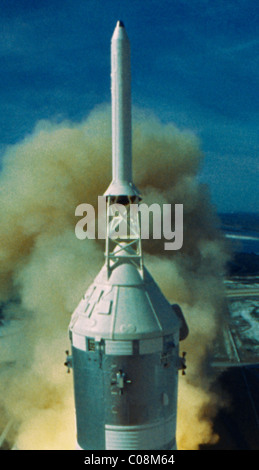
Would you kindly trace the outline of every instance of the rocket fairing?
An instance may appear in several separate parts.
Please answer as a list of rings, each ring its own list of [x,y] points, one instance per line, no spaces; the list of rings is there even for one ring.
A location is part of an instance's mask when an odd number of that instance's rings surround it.
[[[105,194],[107,202],[107,220],[111,217],[109,209],[113,202],[119,202],[127,209],[123,217],[114,216],[113,224],[109,223],[106,239],[105,264],[86,292],[72,316],[69,328],[72,352],[66,363],[73,368],[77,434],[77,448],[84,450],[153,450],[176,449],[176,431],[178,371],[185,368],[185,359],[179,357],[179,341],[187,337],[188,329],[179,306],[170,304],[144,266],[138,214],[133,216],[130,210],[131,202],[140,200],[139,192],[132,182],[131,149],[130,45],[123,22],[118,22],[112,38],[111,54],[112,78],[112,155],[113,177],[112,182]],[[130,224],[131,230],[130,235],[114,235],[120,223]]]

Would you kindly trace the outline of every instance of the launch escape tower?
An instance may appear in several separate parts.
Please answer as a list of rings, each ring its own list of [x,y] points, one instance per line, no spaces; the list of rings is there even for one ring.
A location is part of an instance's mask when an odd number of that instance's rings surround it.
[[[78,448],[86,450],[176,449],[176,430],[178,371],[184,368],[184,360],[179,357],[179,341],[187,336],[188,330],[179,306],[170,304],[144,266],[142,252],[139,213],[130,210],[132,203],[138,204],[140,200],[139,192],[132,182],[131,157],[131,108],[130,45],[123,23],[118,21],[112,38],[111,55],[112,77],[112,155],[113,180],[105,194],[107,202],[107,230],[105,254],[105,262],[101,270],[87,290],[72,316],[69,328],[72,350],[68,363],[73,368]]]

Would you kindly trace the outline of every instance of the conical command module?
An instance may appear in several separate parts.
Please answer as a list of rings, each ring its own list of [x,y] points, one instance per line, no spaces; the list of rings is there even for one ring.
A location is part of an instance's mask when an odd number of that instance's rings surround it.
[[[185,369],[185,359],[179,357],[179,341],[187,337],[188,329],[179,306],[170,304],[143,264],[139,212],[130,210],[132,204],[138,205],[141,199],[140,193],[132,181],[130,44],[123,23],[118,21],[112,39],[111,47],[112,113],[112,181],[105,193],[107,208],[107,229],[104,266],[86,292],[72,316],[69,328],[72,351],[66,363],[73,371],[77,434],[77,448],[83,450],[149,450],[176,449],[176,436],[178,375],[179,369]],[[123,226],[131,230],[118,230]]]

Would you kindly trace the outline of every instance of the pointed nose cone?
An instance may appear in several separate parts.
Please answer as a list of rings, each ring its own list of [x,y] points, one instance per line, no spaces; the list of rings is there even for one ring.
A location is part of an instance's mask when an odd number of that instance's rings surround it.
[[[120,20],[118,21],[116,26],[123,27],[124,27],[124,25],[123,21]]]
[[[129,55],[130,51],[130,46],[128,36],[123,22],[122,21],[118,21],[114,30],[112,38],[112,45],[117,39],[124,40],[127,42],[128,52]]]

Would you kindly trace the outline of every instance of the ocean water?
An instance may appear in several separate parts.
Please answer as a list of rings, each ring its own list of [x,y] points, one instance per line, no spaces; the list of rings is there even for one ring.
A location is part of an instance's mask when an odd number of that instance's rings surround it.
[[[238,252],[253,253],[258,254],[259,256],[259,234],[258,232],[246,231],[226,231],[225,234],[226,238],[231,241],[234,251]]]

